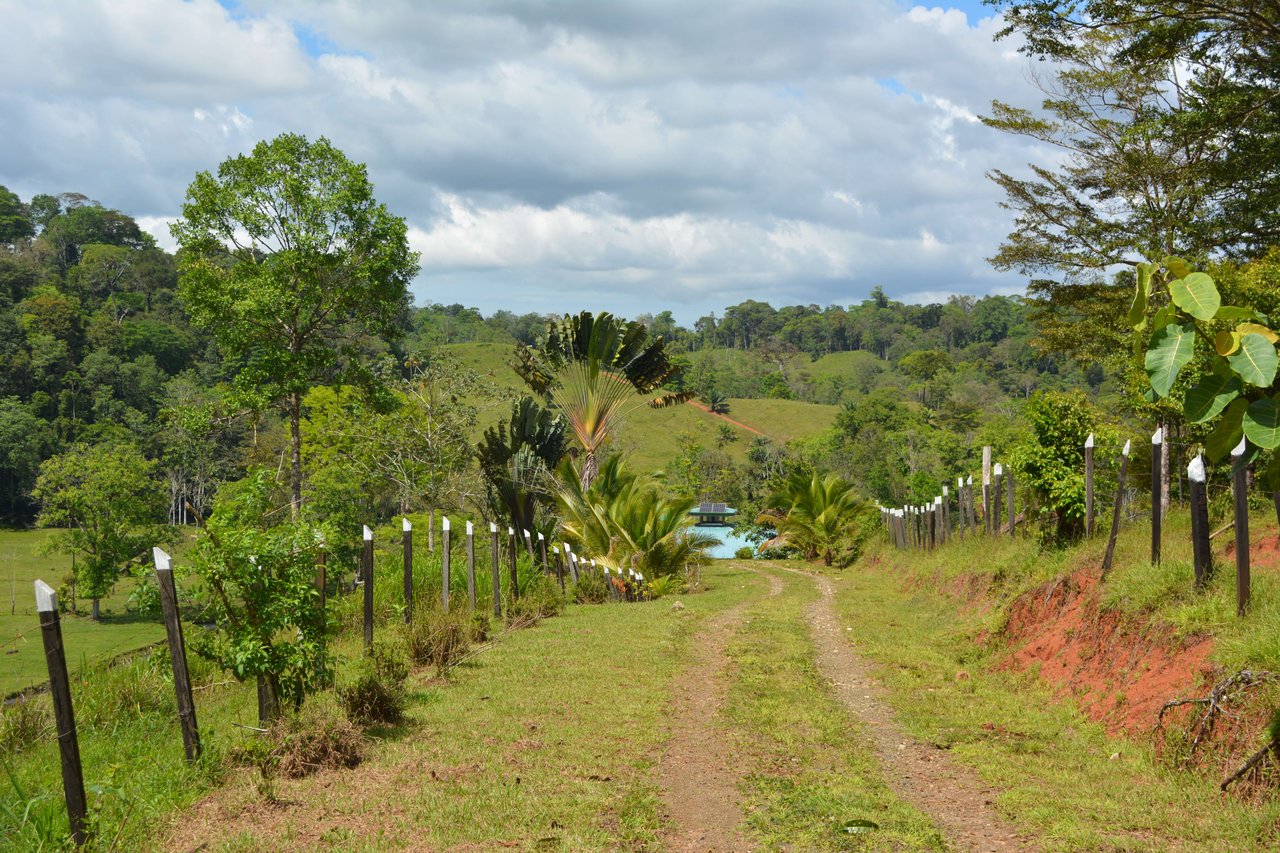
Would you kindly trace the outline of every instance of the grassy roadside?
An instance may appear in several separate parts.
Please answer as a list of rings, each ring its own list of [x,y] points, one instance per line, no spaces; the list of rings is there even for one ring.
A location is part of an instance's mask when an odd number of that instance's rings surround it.
[[[230,851],[311,847],[349,849],[539,848],[584,850],[655,846],[661,829],[658,790],[650,769],[664,737],[664,719],[671,680],[684,664],[690,636],[704,617],[764,591],[764,581],[740,569],[720,567],[707,571],[708,593],[682,598],[685,610],[672,610],[672,599],[633,605],[573,606],[562,616],[507,635],[500,645],[458,666],[448,684],[416,677],[407,724],[388,734],[360,768],[276,784],[283,808],[262,803],[246,773],[183,817],[170,843],[197,839],[211,850]]]
[[[995,643],[979,647],[972,638],[1000,623],[1000,611],[960,606],[931,580],[935,574],[959,576],[966,566],[1003,573],[1011,591],[1063,569],[1062,554],[1036,562],[1029,542],[1001,546],[972,542],[934,557],[909,557],[878,551],[852,569],[830,573],[837,587],[836,608],[858,649],[873,661],[904,726],[918,739],[942,745],[1000,792],[996,805],[1018,825],[1041,838],[1045,850],[1257,849],[1274,846],[1280,838],[1280,802],[1251,807],[1220,795],[1210,780],[1158,766],[1148,746],[1113,738],[1050,693],[1035,677],[992,668],[1000,652]]]
[[[778,572],[784,586],[780,595],[750,606],[736,636],[728,646],[730,684],[724,715],[736,752],[751,769],[741,785],[749,830],[764,849],[846,850],[851,849],[946,849],[942,838],[927,817],[899,799],[886,785],[873,746],[834,698],[818,673],[804,610],[818,595],[812,583],[791,573]],[[841,828],[851,819],[872,820],[881,828],[866,835],[848,835]]]

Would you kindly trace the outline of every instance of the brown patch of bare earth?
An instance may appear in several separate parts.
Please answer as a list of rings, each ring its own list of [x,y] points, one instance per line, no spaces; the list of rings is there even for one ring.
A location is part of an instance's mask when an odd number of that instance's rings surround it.
[[[694,640],[696,650],[693,662],[674,682],[669,741],[657,766],[666,814],[672,826],[665,839],[668,849],[679,851],[733,851],[753,849],[740,832],[743,816],[738,800],[738,777],[726,738],[716,729],[715,718],[726,700],[726,647],[741,621],[744,605],[739,605],[715,618]],[[769,574],[770,596],[778,596],[783,586],[781,579]]]
[[[1116,612],[1100,610],[1097,575],[1094,569],[1082,569],[1024,594],[1011,606],[1005,634],[1011,649],[1006,665],[1024,670],[1038,664],[1040,676],[1055,688],[1058,695],[1072,699],[1085,715],[1102,723],[1110,734],[1148,734],[1155,725],[1160,707],[1171,699],[1194,694],[1213,679],[1209,657],[1213,643],[1207,638],[1176,639],[1167,627],[1126,621]]]
[[[1019,833],[997,813],[992,804],[996,793],[966,768],[957,765],[935,747],[915,741],[897,724],[882,687],[871,677],[869,666],[856,654],[840,626],[833,607],[834,589],[827,578],[814,576],[821,597],[810,607],[809,619],[817,653],[818,670],[831,684],[838,698],[864,725],[876,748],[888,784],[905,799],[929,815],[954,849],[970,851],[1016,851],[1037,849],[1032,841]]]

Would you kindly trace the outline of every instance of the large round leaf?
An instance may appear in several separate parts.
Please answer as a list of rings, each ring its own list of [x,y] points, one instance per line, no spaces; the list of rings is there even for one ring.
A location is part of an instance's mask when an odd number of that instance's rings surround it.
[[[1224,458],[1239,442],[1242,435],[1242,420],[1249,404],[1244,398],[1237,398],[1226,408],[1214,429],[1206,439],[1205,444],[1206,453],[1211,461],[1216,462]]]
[[[1193,330],[1175,322],[1164,326],[1154,333],[1144,361],[1145,368],[1152,388],[1159,397],[1167,396],[1181,370],[1193,358],[1195,334]]]
[[[1215,334],[1214,339],[1214,346],[1219,355],[1226,356],[1233,354],[1239,349],[1240,343],[1240,333],[1228,330],[1224,330]]]
[[[1259,333],[1242,334],[1239,350],[1227,358],[1229,365],[1250,385],[1262,388],[1269,387],[1275,378],[1279,362],[1275,346]]]
[[[1280,445],[1280,406],[1274,398],[1264,398],[1255,401],[1249,406],[1243,417],[1243,432],[1249,441],[1264,449],[1273,449]]]
[[[1172,300],[1182,310],[1199,320],[1206,321],[1213,319],[1221,304],[1221,299],[1213,279],[1205,273],[1195,272],[1170,282],[1169,289]]]
[[[1232,375],[1225,377],[1215,374],[1208,374],[1194,387],[1189,390],[1184,401],[1184,415],[1190,423],[1202,423],[1215,417],[1234,399],[1239,395],[1242,385],[1238,377]]]

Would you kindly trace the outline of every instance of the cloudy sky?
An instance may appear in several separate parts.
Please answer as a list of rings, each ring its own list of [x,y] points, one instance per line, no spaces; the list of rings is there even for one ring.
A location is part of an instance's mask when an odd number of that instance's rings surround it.
[[[1014,42],[992,40],[1000,24],[978,0],[955,0],[933,7],[897,0],[795,0],[701,3],[684,0],[381,0],[374,2],[115,0],[46,3],[0,0],[0,182],[23,197],[76,190],[133,215],[165,245],[173,245],[166,231],[194,174],[285,130],[329,138],[353,159],[367,164],[379,198],[407,221],[423,267],[414,289],[418,300],[547,313],[589,307],[629,315],[671,309],[683,322],[751,297],[782,304],[859,302],[876,284],[905,301],[936,301],[952,293],[1022,292],[1021,279],[996,273],[985,263],[1011,225],[985,172],[996,166],[1015,171],[1047,154],[985,128],[975,119],[996,99],[1032,106],[1040,100]]]

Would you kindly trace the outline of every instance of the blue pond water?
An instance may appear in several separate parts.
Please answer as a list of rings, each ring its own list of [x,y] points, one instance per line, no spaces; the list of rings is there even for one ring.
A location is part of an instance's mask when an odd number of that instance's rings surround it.
[[[754,549],[754,545],[743,536],[735,535],[731,526],[725,525],[698,524],[693,528],[699,532],[709,534],[721,540],[722,544],[711,549],[710,554],[713,558],[722,559],[729,559],[734,557],[737,550],[743,547],[750,547]]]

